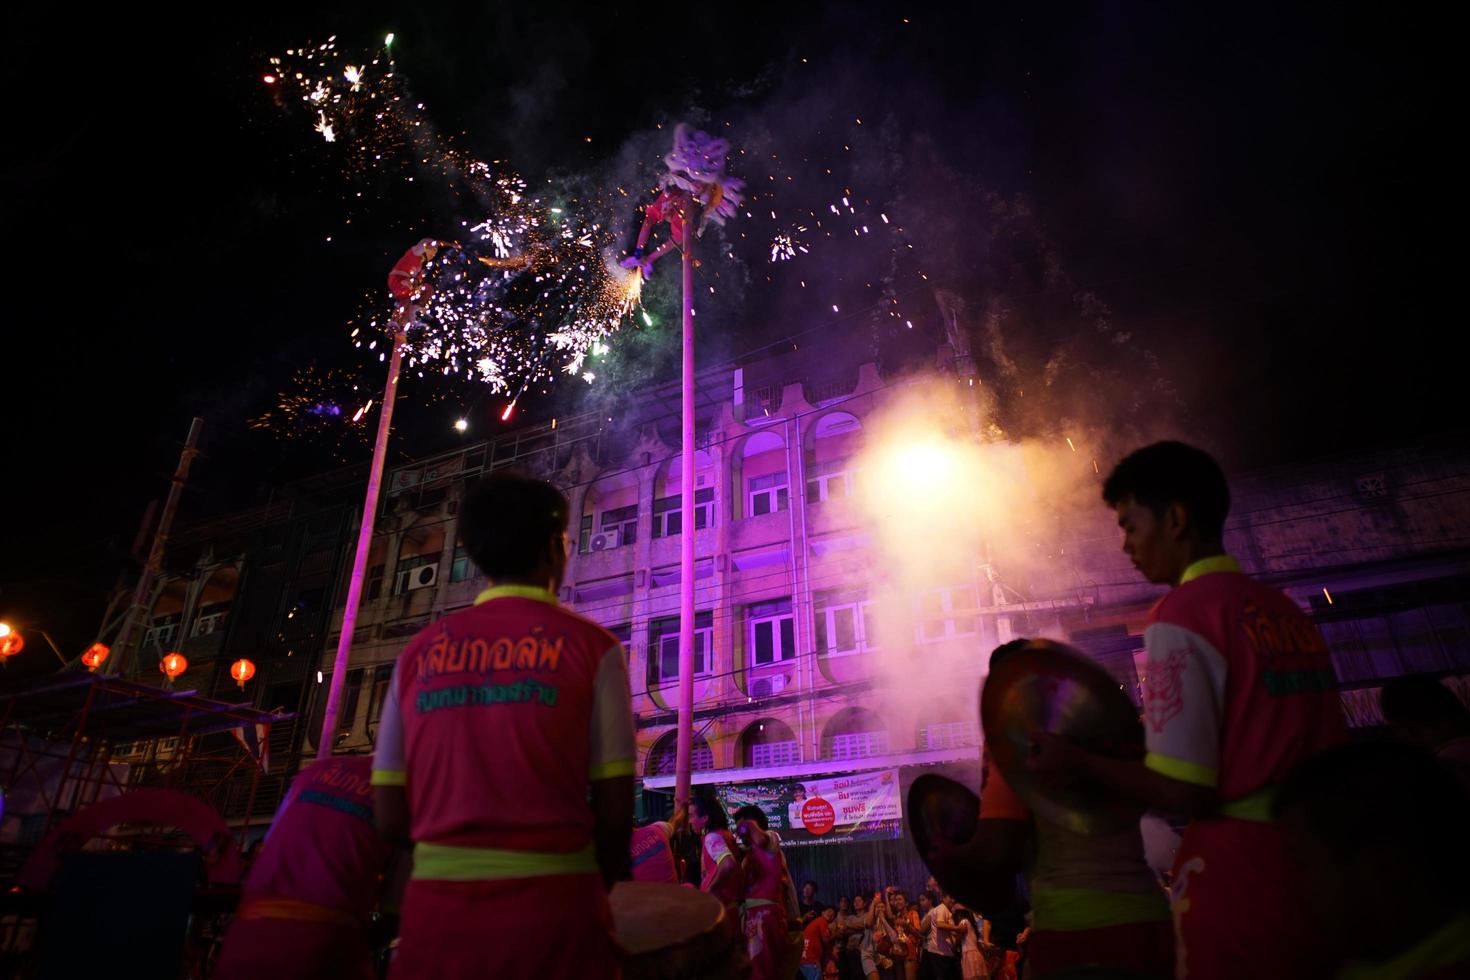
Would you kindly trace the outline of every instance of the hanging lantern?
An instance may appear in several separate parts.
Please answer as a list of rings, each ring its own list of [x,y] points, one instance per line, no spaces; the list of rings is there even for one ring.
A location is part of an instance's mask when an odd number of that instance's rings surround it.
[[[167,675],[171,681],[185,671],[188,666],[187,658],[180,654],[175,652],[166,654],[160,662],[159,667],[160,671]]]
[[[24,650],[25,642],[21,634],[6,623],[0,623],[0,657],[6,660]]]
[[[242,657],[231,665],[230,673],[242,690],[246,682],[250,680],[255,674],[256,668],[252,661]]]
[[[90,671],[96,671],[110,654],[110,649],[107,645],[100,642],[95,642],[81,656],[81,661]]]

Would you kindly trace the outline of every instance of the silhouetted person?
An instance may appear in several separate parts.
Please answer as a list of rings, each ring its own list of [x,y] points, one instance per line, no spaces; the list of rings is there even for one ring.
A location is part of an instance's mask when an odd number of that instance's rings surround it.
[[[1429,750],[1454,769],[1462,780],[1470,786],[1470,710],[1440,679],[1424,676],[1396,677],[1384,683],[1379,700],[1384,717],[1395,737]]]
[[[1304,899],[1294,914],[1297,921],[1320,930],[1340,957],[1340,979],[1448,980],[1470,976],[1470,849],[1465,842],[1470,823],[1470,795],[1445,765],[1418,747],[1388,742],[1345,745],[1306,761],[1280,788],[1274,809],[1288,843],[1289,871]]]
[[[1346,740],[1334,668],[1324,639],[1296,603],[1276,589],[1248,578],[1223,548],[1223,530],[1231,499],[1220,466],[1205,452],[1178,442],[1161,442],[1131,453],[1110,473],[1102,497],[1117,515],[1125,552],[1146,580],[1173,587],[1150,611],[1145,631],[1146,671],[1143,701],[1147,754],[1141,762],[1094,755],[1055,735],[1036,734],[1031,765],[1038,770],[1075,768],[1112,785],[1145,808],[1192,818],[1181,839],[1171,881],[1178,975],[1193,980],[1237,980],[1242,977],[1307,977],[1323,955],[1313,934],[1301,927],[1281,831],[1271,821],[1272,793],[1300,761]]]

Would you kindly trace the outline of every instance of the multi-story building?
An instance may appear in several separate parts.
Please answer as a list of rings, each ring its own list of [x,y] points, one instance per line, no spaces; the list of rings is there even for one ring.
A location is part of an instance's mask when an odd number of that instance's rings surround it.
[[[695,782],[795,781],[864,770],[895,769],[904,789],[920,771],[940,771],[974,784],[980,744],[975,698],[990,649],[1017,635],[1045,635],[1071,641],[1105,665],[1136,697],[1144,615],[1161,590],[1140,581],[1121,554],[1112,515],[1101,505],[1051,538],[1059,553],[1048,571],[1015,581],[996,576],[1005,556],[974,565],[973,574],[899,598],[875,594],[872,528],[850,503],[866,421],[907,381],[880,377],[871,363],[845,369],[795,357],[703,374],[698,385],[693,766]],[[678,388],[666,386],[613,415],[595,414],[523,427],[500,438],[390,470],[352,652],[338,742],[344,751],[370,751],[394,660],[407,638],[438,616],[471,604],[483,583],[456,539],[456,515],[464,486],[486,472],[513,467],[553,480],[569,495],[575,544],[560,599],[618,634],[628,649],[638,730],[638,769],[647,809],[672,792],[677,710],[680,499]],[[1318,618],[1332,646],[1354,722],[1375,724],[1372,688],[1381,678],[1411,671],[1451,675],[1470,669],[1470,456],[1460,443],[1444,442],[1237,478],[1226,544],[1249,571],[1280,585]],[[909,844],[899,840],[801,849],[796,870],[846,890],[887,879],[922,880]],[[308,739],[315,739],[337,639],[329,634],[322,648]],[[896,615],[904,620],[899,631],[879,620]]]
[[[352,527],[367,468],[358,466],[287,484],[271,503],[220,518],[181,524],[170,537],[161,574],[124,658],[117,649],[104,670],[115,670],[120,662],[130,677],[228,703],[247,703],[273,713],[304,715],[312,701],[316,668],[354,536]],[[272,724],[261,747],[265,766],[258,776],[229,750],[241,748],[230,732],[200,736],[196,745],[180,746],[171,738],[123,746],[118,760],[149,764],[187,751],[191,756],[184,788],[212,801],[233,824],[247,820],[262,829],[274,812],[308,748],[305,725],[291,719]],[[184,654],[188,669],[170,681],[159,670],[160,659],[170,651]],[[230,665],[245,658],[256,670],[247,684],[231,677]]]

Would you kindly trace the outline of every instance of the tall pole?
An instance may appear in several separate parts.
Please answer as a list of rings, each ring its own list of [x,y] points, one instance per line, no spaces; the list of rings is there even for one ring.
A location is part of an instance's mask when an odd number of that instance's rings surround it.
[[[694,595],[695,573],[695,462],[693,286],[692,228],[695,216],[691,201],[685,208],[682,224],[682,429],[681,502],[679,687],[678,730],[676,748],[675,807],[682,810],[690,799],[693,709],[693,658],[695,606]]]
[[[318,746],[318,759],[332,755],[341,700],[372,541],[381,482],[400,372],[401,355],[407,337],[403,323],[412,313],[402,309],[395,321],[395,331],[374,451],[371,463],[360,528],[341,629]]]
[[[193,461],[198,452],[197,446],[203,423],[202,418],[194,417],[192,421],[170,488],[149,554],[135,589],[132,600],[113,645],[119,653],[113,669],[123,677],[128,666],[128,646],[137,612],[145,610],[155,581],[161,573],[168,535]]]

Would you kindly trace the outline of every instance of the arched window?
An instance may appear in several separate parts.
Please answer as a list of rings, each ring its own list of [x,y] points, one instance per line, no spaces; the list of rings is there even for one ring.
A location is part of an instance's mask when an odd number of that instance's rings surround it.
[[[744,487],[746,516],[755,517],[786,510],[789,505],[789,483],[784,439],[777,433],[766,431],[755,434],[746,440],[742,449],[741,477]]]
[[[745,767],[765,767],[800,763],[800,747],[796,736],[790,727],[782,721],[772,718],[762,718],[748,726],[741,735],[741,761]]]
[[[190,633],[195,636],[211,634],[222,630],[235,594],[239,577],[239,569],[232,565],[219,567],[210,576],[201,592]]]
[[[657,538],[680,534],[682,494],[682,456],[674,455],[664,464],[656,481],[653,511],[652,537]],[[694,521],[696,530],[703,530],[715,525],[715,487],[717,476],[713,455],[703,450],[697,450],[695,470],[695,510]]]
[[[813,427],[811,443],[806,458],[806,490],[808,504],[851,496],[853,491],[853,464],[861,442],[861,422],[854,414],[838,411],[824,414]]]
[[[177,635],[187,596],[187,585],[183,579],[171,579],[162,588],[150,612],[149,626],[144,635],[143,642],[145,650],[162,653],[175,649],[182,638]]]
[[[578,536],[579,553],[609,550],[633,544],[636,540],[638,517],[638,484],[636,471],[614,473],[596,481],[585,496]]]
[[[675,774],[677,757],[677,731],[670,731],[658,739],[648,753],[645,765],[645,776],[663,776]],[[709,770],[714,768],[712,749],[703,737],[696,735],[691,748],[691,771]]]
[[[889,750],[889,736],[887,728],[877,714],[868,709],[860,707],[851,707],[842,710],[829,721],[824,729],[822,739],[822,754],[824,759],[839,760],[862,758],[887,754]]]
[[[443,549],[445,531],[442,523],[434,519],[426,519],[406,530],[401,537],[392,593],[396,595],[414,590],[434,587],[438,577],[438,565]]]

